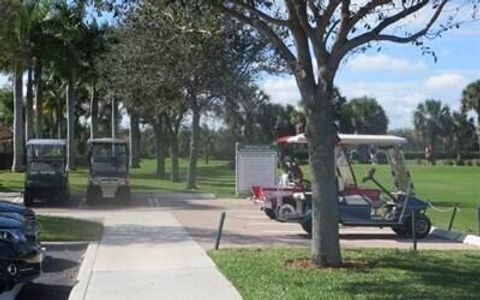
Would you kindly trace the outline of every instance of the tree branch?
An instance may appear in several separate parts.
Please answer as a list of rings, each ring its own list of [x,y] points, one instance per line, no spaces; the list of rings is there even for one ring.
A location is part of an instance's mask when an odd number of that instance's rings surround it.
[[[340,56],[339,60],[348,52],[353,49],[358,47],[358,46],[366,44],[372,41],[389,41],[401,43],[407,43],[415,40],[426,34],[428,31],[438,18],[442,11],[448,0],[444,0],[437,6],[433,15],[430,20],[423,29],[409,36],[402,37],[393,35],[381,34],[381,32],[389,26],[402,19],[415,13],[425,7],[430,1],[428,0],[424,0],[414,5],[409,7],[396,14],[385,19],[371,31],[358,36],[340,46],[338,50]]]
[[[274,46],[275,48],[285,61],[286,61],[292,72],[295,72],[296,62],[296,57],[285,44],[280,37],[276,34],[272,28],[268,26],[265,22],[257,18],[248,17],[243,14],[238,12],[233,9],[230,9],[222,5],[214,6],[217,8],[223,13],[231,16],[246,24],[258,29]]]
[[[241,7],[249,11],[252,15],[256,15],[258,17],[262,19],[266,22],[279,26],[286,27],[290,27],[291,24],[289,20],[279,19],[272,17],[265,13],[257,9],[252,5],[250,5],[242,1],[231,1],[234,3],[240,7]]]

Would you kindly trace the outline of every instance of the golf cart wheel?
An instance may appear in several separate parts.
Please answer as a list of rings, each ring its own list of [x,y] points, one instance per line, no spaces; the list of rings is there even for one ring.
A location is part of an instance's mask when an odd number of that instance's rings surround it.
[[[407,230],[405,226],[393,226],[391,227],[394,232],[399,236],[402,237],[406,237],[407,235]]]
[[[130,202],[130,188],[127,186],[122,187],[118,188],[116,197],[121,204],[128,205]]]
[[[303,231],[304,230],[310,237],[312,233],[312,221],[310,220],[306,221],[305,221],[301,223],[300,223],[302,227]]]
[[[265,208],[264,211],[265,214],[271,219],[275,219],[276,217],[275,211],[274,210],[269,208]]]
[[[65,206],[69,203],[70,197],[70,193],[69,188],[64,188],[57,196],[56,200],[56,204],[59,206]]]
[[[29,189],[25,189],[24,195],[24,199],[23,201],[25,206],[29,207],[33,205],[34,195],[33,191]]]
[[[101,192],[99,188],[95,187],[96,186],[89,185],[87,188],[87,194],[86,198],[87,204],[91,205],[95,205],[98,204]]]
[[[415,229],[416,237],[421,239],[425,238],[429,235],[431,228],[431,222],[427,216],[423,215],[415,215],[415,225],[414,223]],[[407,234],[410,238],[412,235],[412,219],[413,218],[409,217],[405,220],[405,228],[407,228]]]

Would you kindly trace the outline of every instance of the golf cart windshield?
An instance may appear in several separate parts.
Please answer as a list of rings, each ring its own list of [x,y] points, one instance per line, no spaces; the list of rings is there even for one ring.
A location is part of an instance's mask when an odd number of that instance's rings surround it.
[[[28,145],[27,156],[27,173],[33,173],[50,174],[65,173],[65,145],[59,145],[36,144],[34,145]]]
[[[403,154],[399,147],[395,147],[385,150],[390,164],[395,187],[398,191],[405,192],[410,191],[412,194],[414,191],[414,189],[410,174],[407,169]]]
[[[128,172],[128,160],[127,145],[124,143],[93,143],[91,149],[91,158],[90,156],[91,170],[92,174],[100,176],[125,176]]]

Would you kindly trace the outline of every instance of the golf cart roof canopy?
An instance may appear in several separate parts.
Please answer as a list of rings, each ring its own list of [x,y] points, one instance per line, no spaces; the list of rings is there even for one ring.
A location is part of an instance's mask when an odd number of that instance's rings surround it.
[[[96,138],[94,139],[89,139],[88,142],[89,144],[96,143],[103,143],[114,144],[112,143],[121,144],[126,144],[127,142],[127,140],[119,138]]]
[[[27,145],[55,145],[64,146],[66,145],[66,141],[63,139],[31,139],[27,141]]]
[[[339,144],[346,145],[359,145],[363,144],[385,146],[406,144],[407,140],[401,137],[390,135],[372,135],[350,134],[339,134],[340,141]],[[304,134],[298,134],[300,135],[279,138],[277,141],[279,143],[307,143],[308,141]]]

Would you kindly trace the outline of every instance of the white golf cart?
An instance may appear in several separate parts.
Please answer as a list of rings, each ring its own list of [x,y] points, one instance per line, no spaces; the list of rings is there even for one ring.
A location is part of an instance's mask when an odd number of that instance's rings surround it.
[[[130,189],[128,179],[129,167],[128,144],[124,139],[104,138],[97,139],[89,139],[88,144],[89,180],[87,188],[87,203],[91,205],[97,204],[106,199],[114,199],[118,202],[124,204],[128,204],[130,200]]]
[[[335,150],[339,200],[338,205],[338,215],[339,223],[346,226],[365,226],[390,227],[399,235],[408,235],[412,232],[411,223],[412,214],[415,214],[415,228],[416,236],[420,238],[428,236],[431,226],[431,222],[425,214],[427,203],[415,197],[414,189],[409,171],[407,169],[401,146],[407,142],[404,138],[388,135],[363,135],[339,134],[340,140]],[[298,222],[307,233],[311,233],[311,212],[312,206],[310,190],[299,186],[294,183],[273,187],[253,187],[253,200],[262,203],[262,208],[269,217],[281,222]],[[346,149],[360,145],[368,145],[375,148],[374,153],[382,152],[387,158],[390,166],[394,189],[390,191],[374,178],[375,166],[370,167],[361,182],[373,181],[377,188],[368,188],[360,186],[346,154]],[[306,137],[302,134],[295,136],[281,138],[279,147],[284,147],[289,144],[308,143]]]

